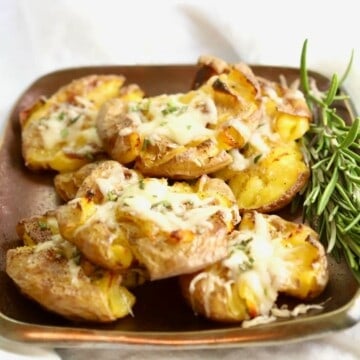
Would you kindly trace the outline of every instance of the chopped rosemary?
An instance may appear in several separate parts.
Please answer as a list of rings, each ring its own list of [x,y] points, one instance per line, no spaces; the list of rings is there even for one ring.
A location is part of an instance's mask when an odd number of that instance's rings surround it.
[[[253,160],[254,164],[255,164],[259,161],[262,156],[262,154],[259,154],[255,156]]]
[[[114,191],[116,190],[112,190],[108,192],[107,195],[107,200],[110,201],[117,201],[118,197],[118,194]]]
[[[80,114],[74,117],[69,120],[69,125],[71,125],[77,122],[82,115]]]
[[[146,189],[145,188],[145,184],[143,179],[142,178],[139,182],[139,188],[142,190]]]
[[[343,93],[339,95],[339,89],[349,72],[353,55],[343,77],[339,81],[337,74],[333,75],[329,88],[325,92],[314,91],[306,64],[307,39],[302,48],[300,72],[302,90],[314,118],[309,130],[302,139],[302,147],[305,158],[311,168],[311,174],[309,182],[302,194],[303,198],[303,218],[319,233],[321,241],[327,246],[327,252],[333,254],[337,259],[343,255],[358,281],[360,282],[360,159],[359,153],[360,145],[360,117],[356,118],[351,124],[347,124],[345,120],[337,113],[334,102],[344,99]]]
[[[41,230],[43,231],[49,229],[49,227],[47,223],[43,221],[39,220],[38,223],[38,225],[40,229]]]
[[[63,121],[65,117],[65,113],[63,111],[61,112],[60,112],[58,116],[58,120],[62,121],[62,119]]]
[[[143,151],[147,151],[145,150],[151,145],[151,141],[147,138],[144,138],[141,150]]]
[[[60,134],[62,138],[66,138],[69,134],[69,132],[68,128],[63,128],[60,132]]]

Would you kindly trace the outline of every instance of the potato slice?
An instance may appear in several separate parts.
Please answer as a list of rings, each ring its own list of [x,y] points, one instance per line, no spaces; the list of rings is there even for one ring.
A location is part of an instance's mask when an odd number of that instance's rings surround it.
[[[125,188],[132,184],[137,184],[142,177],[138,172],[126,168],[114,160],[109,160],[99,163],[84,180],[78,189],[75,200],[68,203],[57,209],[56,214],[62,236],[75,244],[86,257],[93,262],[108,269],[118,270],[130,267],[135,260],[129,247],[125,230],[117,222],[114,211],[116,201]]]
[[[105,153],[95,127],[95,120],[101,105],[109,99],[117,97],[129,98],[129,92],[143,93],[135,84],[122,88],[125,80],[124,76],[110,75],[90,75],[85,77],[77,79],[62,87],[48,99],[41,98],[31,107],[21,112],[20,117],[22,132],[22,151],[26,166],[34,170],[43,169],[51,169],[62,172],[75,170]]]
[[[212,265],[197,273],[190,275],[181,275],[180,280],[181,289],[186,300],[195,312],[216,321],[231,322],[237,322],[250,319],[261,315],[268,316],[274,307],[279,293],[284,293],[302,299],[312,299],[323,291],[328,281],[328,267],[324,249],[313,230],[304,225],[288,222],[275,215],[268,215],[255,212],[245,213],[238,229],[230,234],[229,241],[228,255],[224,260]]]
[[[319,236],[313,229],[306,225],[283,220],[283,219],[275,215],[263,215],[268,227],[272,241],[276,244],[275,255],[280,257],[280,266],[277,274],[278,280],[279,292],[301,299],[309,300],[319,295],[324,289],[328,281],[328,265],[324,247],[319,240]],[[244,214],[238,231],[256,231],[258,214],[254,212]],[[284,266],[284,273],[280,270]]]
[[[192,272],[222,258],[226,252],[226,236],[239,220],[238,210],[232,193],[228,186],[220,179],[211,179],[204,175],[197,183],[191,186],[183,181],[169,186],[166,179],[146,178],[126,187],[111,200],[107,199],[100,203],[85,197],[79,197],[58,209],[57,214],[61,234],[68,240],[78,246],[85,255],[95,263],[110,269],[122,269],[130,267],[135,260],[147,269],[151,279],[165,278],[187,272]]]
[[[106,103],[100,111],[97,122],[99,134],[110,157],[124,164],[129,164],[135,162],[135,168],[139,169],[145,176],[164,176],[175,179],[195,179],[202,175],[216,171],[232,162],[227,150],[244,146],[250,133],[256,128],[259,115],[258,91],[256,86],[238,69],[232,67],[228,74],[221,74],[210,79],[200,88],[189,92],[169,95],[165,94],[136,101],[113,100]]]
[[[99,269],[90,272],[88,266],[85,271],[79,262],[79,255],[75,247],[66,241],[60,239],[56,241],[51,240],[32,246],[25,246],[8,250],[6,260],[6,271],[23,293],[47,309],[72,320],[83,321],[108,322],[124,317],[132,313],[132,308],[135,302],[135,297],[122,284],[122,277],[120,273],[113,273]]]

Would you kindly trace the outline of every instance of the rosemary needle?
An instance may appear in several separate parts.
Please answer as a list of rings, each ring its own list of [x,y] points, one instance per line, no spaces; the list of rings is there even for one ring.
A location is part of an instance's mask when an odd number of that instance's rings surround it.
[[[302,49],[300,67],[300,82],[308,105],[313,114],[314,118],[309,130],[301,140],[305,159],[308,163],[312,173],[308,184],[301,195],[303,196],[303,218],[319,233],[321,241],[327,246],[327,252],[334,254],[337,259],[343,255],[358,281],[360,282],[360,144],[360,120],[358,116],[350,125],[337,113],[333,102],[348,98],[342,94],[338,95],[339,89],[349,72],[353,58],[353,52],[348,67],[339,82],[337,74],[332,76],[330,85],[326,91],[321,92],[313,86],[306,66],[307,40],[305,40]]]

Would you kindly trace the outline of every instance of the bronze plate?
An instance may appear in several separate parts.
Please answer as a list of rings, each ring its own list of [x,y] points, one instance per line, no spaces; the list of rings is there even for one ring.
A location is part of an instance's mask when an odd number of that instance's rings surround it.
[[[32,173],[24,167],[21,151],[21,142],[18,112],[27,107],[41,95],[49,96],[61,86],[76,78],[90,74],[122,74],[126,76],[127,83],[136,82],[150,95],[189,91],[197,66],[189,65],[171,65],[167,66],[123,66],[89,67],[66,69],[48,74],[35,81],[23,94],[17,102],[10,116],[3,138],[0,156],[0,334],[10,339],[58,347],[88,346],[107,347],[128,347],[141,345],[145,347],[188,348],[207,348],[223,346],[241,346],[264,345],[309,339],[352,326],[360,319],[360,295],[359,286],[345,263],[338,263],[330,258],[330,281],[324,293],[313,302],[319,303],[325,301],[324,309],[314,311],[294,319],[279,320],[273,323],[245,329],[237,325],[220,324],[195,316],[184,303],[180,295],[176,279],[157,281],[137,289],[136,294],[138,300],[134,310],[135,316],[126,318],[110,324],[89,324],[71,322],[44,310],[37,304],[22,296],[5,272],[5,254],[8,249],[20,245],[14,228],[20,218],[39,214],[60,204],[52,185],[52,173]],[[255,74],[277,81],[281,73],[291,82],[298,77],[298,70],[293,68],[253,66]],[[311,73],[317,80],[320,87],[328,85],[328,79],[316,73]],[[350,119],[352,114],[347,104],[339,104],[339,110]]]

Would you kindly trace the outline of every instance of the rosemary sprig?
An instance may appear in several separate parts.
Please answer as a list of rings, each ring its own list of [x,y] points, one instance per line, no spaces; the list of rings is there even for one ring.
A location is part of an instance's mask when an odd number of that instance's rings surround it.
[[[303,193],[303,218],[319,233],[321,241],[327,246],[327,252],[332,254],[337,258],[344,256],[356,278],[360,283],[360,145],[360,120],[358,116],[350,125],[336,113],[334,101],[343,100],[344,96],[339,94],[339,89],[350,70],[353,54],[346,71],[339,82],[337,74],[333,75],[329,88],[323,92],[317,91],[308,73],[306,62],[307,40],[305,40],[302,50],[300,69],[301,86],[314,118],[309,130],[302,139],[302,146],[305,158],[311,168],[311,174],[309,182]]]

